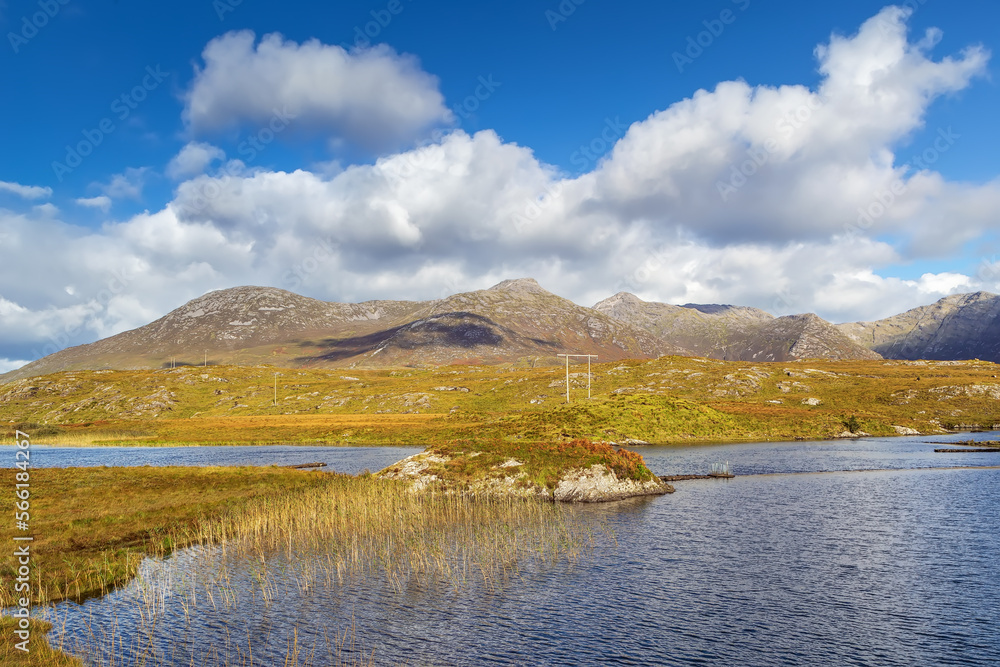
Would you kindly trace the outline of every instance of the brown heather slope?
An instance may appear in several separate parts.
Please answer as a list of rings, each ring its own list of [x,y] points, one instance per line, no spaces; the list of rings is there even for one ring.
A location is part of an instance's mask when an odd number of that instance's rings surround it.
[[[724,305],[674,305],[644,301],[631,294],[622,292],[595,305],[594,309],[634,326],[642,328],[674,345],[691,351],[694,355],[733,361],[791,361],[808,358],[839,359],[879,359],[879,356],[846,336],[831,324],[813,314],[794,315],[777,318],[759,309]]]
[[[0,383],[61,371],[116,369],[154,369],[180,365],[249,365],[265,363],[281,367],[342,367],[379,368],[463,363],[486,364],[545,359],[556,363],[558,353],[592,353],[604,360],[651,358],[664,354],[682,352],[645,331],[547,292],[531,279],[507,280],[491,288],[427,302],[373,301],[357,304],[329,303],[268,287],[240,287],[212,292],[196,299],[148,325],[92,343],[62,350],[0,377]]]
[[[313,338],[336,336],[360,336],[374,332],[402,318],[421,305],[415,302],[395,301],[372,301],[359,304],[327,303],[275,288],[246,286],[211,292],[193,300],[148,325],[88,344],[68,348],[33,362],[15,371],[0,376],[2,382],[66,370],[145,369],[168,367],[173,361],[178,365],[201,365],[207,355],[210,364],[256,363],[265,360],[282,365],[289,357],[288,348],[299,351]]]
[[[428,369],[368,370],[282,369],[232,366],[146,371],[75,371],[21,380],[0,386],[0,421],[11,438],[16,427],[31,434],[33,443],[73,445],[100,444],[431,444],[458,440],[549,441],[578,438],[622,442],[629,438],[655,442],[735,441],[830,437],[855,427],[873,435],[890,435],[910,429],[935,434],[954,428],[993,428],[1000,423],[1000,366],[981,361],[814,360],[782,363],[736,362],[673,356],[654,359],[593,364],[592,400],[587,400],[586,363],[573,366],[570,378],[572,405],[565,404],[565,371],[557,367],[446,366]]]
[[[1000,296],[985,292],[947,296],[933,304],[913,309],[895,316],[872,322],[860,322],[838,325],[839,330],[858,343],[867,347],[887,358],[912,360],[917,359],[945,360],[962,359],[981,359],[996,362],[1000,361]]]
[[[400,367],[409,365],[478,364],[494,364],[533,358],[551,358],[560,353],[597,354],[601,360],[610,361],[632,358],[651,358],[680,351],[643,330],[567,300],[543,289],[533,279],[505,280],[489,289],[455,295],[444,299],[420,304],[419,308],[408,314],[406,323],[365,337],[361,340],[330,339],[322,343],[329,349],[320,354],[300,359],[305,364],[351,359],[353,367]]]

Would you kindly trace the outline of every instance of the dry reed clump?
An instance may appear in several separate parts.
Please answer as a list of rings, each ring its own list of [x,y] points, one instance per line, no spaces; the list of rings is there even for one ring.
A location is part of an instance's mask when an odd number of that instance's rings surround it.
[[[303,642],[295,624],[286,636],[253,639],[254,644],[229,643],[230,630],[239,635],[248,607],[278,605],[310,595],[313,588],[333,589],[361,584],[380,598],[422,590],[432,598],[468,586],[485,591],[497,591],[529,564],[572,563],[593,544],[600,525],[570,510],[548,503],[510,498],[475,498],[459,495],[409,493],[405,484],[363,475],[359,477],[332,475],[321,486],[253,500],[233,512],[173,537],[178,543],[201,544],[165,560],[146,560],[134,583],[110,599],[119,607],[113,622],[90,623],[89,636],[74,638],[67,649],[91,656],[92,665],[123,664],[111,656],[190,655],[195,664],[214,665],[272,664],[253,656],[280,645],[287,665],[328,664],[371,664],[372,660],[356,643],[355,628],[338,633],[324,629],[318,641],[316,619],[296,619],[309,626],[311,641]],[[226,620],[227,644],[200,655],[203,648],[188,641],[207,606]],[[167,618],[177,625],[176,640],[151,639]],[[155,656],[145,664],[160,664]]]
[[[262,566],[260,580],[265,582],[270,555],[280,552],[304,570],[317,567],[325,578],[341,584],[350,577],[383,574],[397,591],[420,577],[442,578],[456,588],[470,581],[479,581],[489,589],[502,585],[526,558],[548,562],[564,559],[575,561],[583,550],[594,543],[593,525],[571,518],[570,514],[550,504],[508,497],[475,498],[443,493],[412,494],[405,484],[364,475],[360,477],[334,476],[327,485],[289,495],[256,500],[237,513],[199,525],[195,534],[182,536],[185,543],[218,544],[226,557],[256,559]]]

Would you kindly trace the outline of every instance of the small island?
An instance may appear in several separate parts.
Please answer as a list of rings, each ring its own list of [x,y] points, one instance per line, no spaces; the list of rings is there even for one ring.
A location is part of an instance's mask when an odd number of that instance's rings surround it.
[[[562,502],[606,502],[641,496],[663,495],[674,491],[673,487],[664,482],[647,468],[640,454],[599,442],[579,439],[566,442],[540,443],[477,442],[473,441],[434,445],[377,473],[380,477],[408,482],[412,491],[438,491],[476,495],[509,495]]]

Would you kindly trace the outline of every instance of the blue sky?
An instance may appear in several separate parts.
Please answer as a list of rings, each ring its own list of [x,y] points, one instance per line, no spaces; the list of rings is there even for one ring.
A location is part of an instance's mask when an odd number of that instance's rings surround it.
[[[741,303],[779,314],[812,311],[836,321],[882,317],[960,291],[996,290],[999,133],[994,128],[1000,101],[995,72],[1000,6],[981,0],[801,4],[780,0],[719,0],[715,2],[433,2],[426,0],[325,3],[148,2],[0,1],[0,85],[6,103],[0,106],[0,243],[8,260],[0,271],[0,371],[48,352],[143,324],[207,290],[242,284],[269,284],[328,300],[429,299],[525,275],[586,306],[621,289],[653,301]]]

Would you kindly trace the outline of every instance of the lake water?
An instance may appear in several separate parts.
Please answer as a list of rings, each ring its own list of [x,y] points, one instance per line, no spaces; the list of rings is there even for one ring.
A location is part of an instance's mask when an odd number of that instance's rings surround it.
[[[101,600],[61,604],[53,612],[55,635],[81,647],[102,645],[101,634],[116,633],[116,664],[138,664],[142,657],[126,654],[140,632],[155,649],[153,664],[252,664],[280,664],[293,641],[316,664],[328,664],[333,637],[353,624],[355,648],[343,647],[342,658],[373,654],[376,664],[636,664],[777,665],[812,664],[887,665],[946,664],[981,665],[1000,663],[1000,639],[995,624],[1000,615],[1000,469],[1000,454],[935,454],[932,449],[954,437],[641,448],[652,470],[661,474],[703,473],[712,462],[728,460],[736,479],[677,482],[674,495],[591,506],[566,506],[562,511],[613,528],[618,541],[602,540],[578,562],[528,566],[502,590],[416,586],[397,593],[377,578],[335,588],[301,586],[293,574],[275,584],[280,593],[268,604],[231,592],[252,588],[252,570],[234,568],[224,585],[238,601],[218,609],[203,603],[193,609],[176,581],[208,573],[221,556],[210,550],[185,550],[164,563],[149,563],[146,580],[163,582],[154,623],[143,623],[134,600],[151,594],[132,585]],[[382,468],[383,449],[334,450],[356,458],[353,468]],[[79,465],[81,449],[66,455]],[[304,460],[321,460],[314,449]],[[996,433],[971,436],[996,440]]]
[[[32,444],[30,464],[34,468],[53,467],[132,466],[247,466],[292,465],[320,462],[328,464],[325,470],[357,475],[366,468],[375,472],[403,458],[422,451],[423,447],[380,447],[252,446],[161,447],[63,447]],[[15,446],[0,446],[3,467],[13,467]]]

